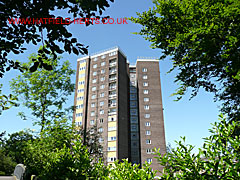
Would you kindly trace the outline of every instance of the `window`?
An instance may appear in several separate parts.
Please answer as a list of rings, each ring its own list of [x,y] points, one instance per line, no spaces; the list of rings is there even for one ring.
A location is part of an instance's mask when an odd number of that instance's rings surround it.
[[[143,68],[142,71],[143,72],[147,72],[147,68]]]
[[[135,87],[130,87],[130,93],[136,93],[137,91]]]
[[[104,81],[105,79],[105,77],[101,77],[101,79],[99,80]]]
[[[91,107],[95,107],[95,103],[91,103]]]
[[[153,153],[152,152],[152,149],[146,149],[146,153],[149,154]]]
[[[108,151],[116,151],[116,147],[108,147]]]
[[[100,137],[99,139],[99,143],[101,143],[105,140],[104,139]]]
[[[91,116],[95,116],[95,111],[92,111],[91,114]]]
[[[151,144],[151,140],[149,139],[147,139],[146,142],[146,144]]]
[[[90,125],[94,125],[94,120],[90,120]]]
[[[92,82],[92,83],[96,83],[97,81],[97,79],[93,79]]]
[[[101,66],[105,66],[106,62],[101,62]]]
[[[151,131],[150,130],[146,130],[146,135],[151,135]]]
[[[80,64],[85,63],[87,61],[85,60],[80,60]]]
[[[144,82],[143,85],[145,87],[149,86],[148,85],[148,82]]]
[[[104,114],[104,110],[100,110],[100,115],[103,115]]]
[[[135,125],[131,125],[131,131],[137,131],[137,126]]]
[[[97,68],[97,64],[94,64],[93,67],[94,69]]]
[[[109,56],[112,56],[117,54],[117,52],[115,51],[110,53],[109,52]]]
[[[137,117],[131,117],[133,116],[130,117],[131,123],[137,123],[138,119]]]
[[[93,88],[92,86],[92,91],[96,91],[96,86],[94,86]]]
[[[105,73],[105,69],[102,69],[101,72],[101,74],[104,74]]]
[[[96,57],[92,60],[97,61],[99,59]]]
[[[150,126],[150,122],[146,122],[145,125],[146,126]]]
[[[135,74],[131,74],[130,76],[131,78],[135,78],[137,76]]]
[[[105,87],[105,85],[103,83],[100,87],[100,89],[104,89]]]
[[[116,161],[116,157],[108,157],[108,162],[112,162]]]
[[[150,163],[152,162],[152,159],[151,158],[147,158],[147,162]]]
[[[102,122],[104,121],[102,117],[100,120],[99,118],[99,122],[102,123],[104,123]]]
[[[133,115],[137,115],[137,110],[135,109],[130,109],[130,115],[132,116]]]
[[[79,101],[84,99],[84,97],[82,96],[78,97],[77,98],[78,102]]]
[[[149,105],[144,105],[144,109],[146,110],[149,110]]]
[[[150,114],[145,114],[144,117],[146,118],[150,118]]]
[[[147,90],[143,90],[143,94],[148,94],[150,92]]]
[[[101,59],[103,59],[107,56],[105,55],[103,55],[102,54]]]
[[[76,113],[76,117],[82,117],[83,115],[83,113]]]
[[[108,131],[112,131],[116,130],[116,126],[112,126],[114,127],[108,127]]]
[[[91,99],[95,99],[96,97],[96,95],[94,93],[91,98]]]
[[[135,86],[136,85],[136,81],[132,81],[131,80],[130,85]]]
[[[81,126],[82,125],[82,121],[78,121],[80,122],[75,122],[76,127],[77,126]]]
[[[149,98],[144,98],[144,102],[149,102]]]
[[[108,141],[115,141],[116,140],[116,136],[112,136],[114,137],[108,137]]]
[[[103,106],[104,105],[104,101],[101,101],[100,104],[100,106]]]
[[[143,79],[148,79],[148,76],[147,75],[143,75]]]
[[[102,93],[100,93],[100,97],[104,97],[104,92]]]
[[[109,116],[108,121],[116,121],[116,117],[110,117]]]
[[[79,81],[79,85],[84,85],[86,83],[83,81]]]
[[[136,100],[137,98],[136,94],[130,94],[130,100]]]
[[[97,72],[93,72],[93,76],[96,76],[97,74]]]
[[[130,107],[137,107],[137,101],[130,101]]]
[[[99,128],[98,130],[99,132],[103,132],[103,128]]]

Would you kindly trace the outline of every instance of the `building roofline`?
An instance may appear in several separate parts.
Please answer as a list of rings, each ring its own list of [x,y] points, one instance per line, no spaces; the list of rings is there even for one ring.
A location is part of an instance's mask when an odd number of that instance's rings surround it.
[[[116,51],[119,51],[126,59],[127,57],[123,51],[121,50],[119,46],[116,46],[108,49],[107,49],[94,53],[90,54],[92,55],[84,56],[82,57],[77,59],[77,61],[83,60],[87,58],[92,58],[103,55],[109,53]]]

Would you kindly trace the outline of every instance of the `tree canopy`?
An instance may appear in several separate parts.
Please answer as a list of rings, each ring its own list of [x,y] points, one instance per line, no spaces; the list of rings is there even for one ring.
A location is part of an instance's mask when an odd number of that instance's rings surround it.
[[[64,63],[59,63],[60,58],[54,59],[53,55],[45,55],[45,58],[42,60],[48,65],[52,66],[53,70],[49,71],[42,68],[38,68],[35,72],[26,71],[11,81],[11,87],[14,95],[19,97],[19,102],[22,102],[23,105],[31,110],[33,117],[37,120],[36,123],[41,126],[42,129],[53,120],[57,118],[61,118],[67,115],[67,109],[64,109],[64,106],[67,100],[69,95],[74,91],[74,83],[71,82],[71,75],[73,75],[75,71],[71,69],[69,61],[62,62]],[[35,61],[35,58],[39,55],[33,54],[29,57],[29,63],[23,63],[22,67],[30,68]],[[25,119],[27,118],[23,112],[19,114]],[[68,107],[70,111],[72,107]],[[70,116],[72,117],[72,113]]]
[[[176,82],[179,82],[180,86],[174,95],[178,95],[178,101],[191,87],[192,91],[192,97],[198,93],[200,87],[203,87],[206,91],[215,93],[215,99],[223,102],[222,111],[228,114],[231,120],[240,118],[240,40],[240,0],[216,0],[212,1],[204,0],[200,1],[192,0],[154,0],[155,7],[146,12],[141,13],[137,13],[138,17],[130,19],[134,22],[142,25],[142,28],[138,34],[143,36],[152,43],[151,48],[160,48],[163,54],[159,59],[163,59],[168,56],[172,58],[173,67],[170,71],[177,68]]]
[[[72,37],[72,33],[66,28],[72,23],[62,23],[58,24],[46,23],[41,23],[37,24],[33,23],[19,24],[9,23],[9,20],[17,18],[27,19],[34,18],[36,19],[45,18],[63,19],[68,18],[103,18],[102,12],[108,7],[110,6],[108,0],[97,0],[99,1],[91,0],[92,1],[86,0],[51,0],[47,1],[41,0],[24,0],[20,1],[10,0],[0,0],[0,25],[1,29],[0,36],[0,77],[3,77],[4,73],[12,68],[21,70],[22,71],[24,70],[19,63],[7,57],[9,53],[19,54],[24,52],[27,49],[24,47],[25,43],[35,45],[41,44],[47,46],[43,49],[48,55],[51,51],[57,59],[57,54],[61,54],[65,51],[69,53],[73,52],[78,55],[80,53],[87,54],[87,47],[80,43],[79,43],[77,39]],[[41,58],[37,58],[34,64],[35,67],[45,64]],[[56,10],[64,15],[57,16],[55,12]],[[90,22],[85,24],[90,26]],[[109,0],[112,2],[115,0]]]

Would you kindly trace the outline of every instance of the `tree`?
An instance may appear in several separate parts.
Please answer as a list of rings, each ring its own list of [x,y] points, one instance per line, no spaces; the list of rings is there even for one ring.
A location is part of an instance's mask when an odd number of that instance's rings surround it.
[[[153,180],[155,177],[156,173],[157,172],[152,170],[149,163],[145,164],[144,164],[142,168],[139,168],[140,164],[134,164],[134,165],[129,162],[128,161],[127,159],[123,159],[123,162],[115,161],[113,166],[110,165],[109,170],[109,175],[104,178],[104,179],[109,180],[133,180],[140,179]]]
[[[21,67],[21,64],[7,57],[9,53],[19,54],[24,52],[27,49],[24,47],[25,43],[34,45],[38,45],[39,42],[47,46],[42,50],[48,54],[53,53],[55,59],[57,58],[57,54],[61,54],[64,52],[73,53],[78,55],[80,53],[87,54],[87,47],[79,43],[76,38],[72,38],[72,35],[67,28],[72,23],[61,23],[57,24],[49,23],[38,23],[40,24],[33,23],[33,18],[38,20],[42,18],[66,20],[64,18],[104,18],[102,13],[109,5],[109,0],[103,0],[93,1],[85,0],[70,0],[72,1],[65,0],[57,1],[51,0],[47,3],[43,0],[36,1],[28,0],[17,1],[11,0],[6,1],[4,0],[0,0],[1,7],[0,8],[0,25],[1,29],[0,38],[0,77],[3,77],[4,73],[12,68],[23,71],[26,68]],[[40,66],[46,66],[46,63],[40,58],[36,58],[36,61],[33,66],[35,70]],[[10,23],[11,21],[16,19],[14,18],[27,20],[31,19],[31,23],[18,23],[20,24]],[[56,15],[55,10],[62,13],[67,15]],[[85,24],[90,26],[91,21]],[[60,47],[64,46],[64,50]]]
[[[36,122],[42,129],[54,119],[59,118],[66,116],[67,109],[63,110],[63,107],[67,100],[67,98],[74,90],[74,85],[71,81],[71,75],[75,73],[70,67],[70,63],[66,60],[61,66],[59,62],[60,58],[54,59],[53,55],[51,55],[41,60],[47,64],[47,66],[50,65],[54,68],[50,71],[40,68],[33,72],[27,71],[24,72],[16,78],[11,81],[11,88],[16,96],[18,96],[23,103],[23,105],[31,110],[34,117],[38,118]],[[21,65],[24,67],[29,68],[32,64],[37,55],[33,53],[29,58],[29,62]],[[20,115],[26,120],[26,115],[21,112]]]
[[[18,164],[12,160],[12,158],[6,155],[2,147],[0,147],[0,163],[1,161],[0,166],[0,176],[5,175],[3,176],[8,176],[13,174],[15,166]]]
[[[97,179],[101,173],[100,171],[98,175],[96,167],[100,170],[100,169],[104,168],[101,162],[96,165],[93,163],[88,150],[86,146],[83,145],[81,137],[77,134],[76,130],[73,126],[68,124],[66,119],[60,120],[55,120],[53,124],[44,129],[38,136],[38,138],[33,141],[29,141],[27,145],[28,152],[26,155],[24,163],[27,167],[27,175],[36,175],[40,179],[57,179],[55,180],[62,179]]]
[[[205,0],[201,1],[191,0],[154,0],[155,7],[146,12],[138,13],[138,18],[131,18],[132,21],[143,26],[141,30],[138,34],[143,35],[146,39],[152,43],[152,48],[160,48],[163,54],[160,59],[164,59],[166,56],[170,56],[173,63],[173,67],[170,71],[177,68],[176,82],[180,82],[180,86],[174,95],[179,95],[178,100],[184,95],[189,88],[192,88],[192,97],[197,95],[199,88],[203,87],[206,91],[215,93],[215,100],[222,102],[222,112],[227,113],[230,120],[240,120],[240,41],[240,0],[221,0],[209,1]]]
[[[2,94],[2,89],[1,91],[2,85],[1,83],[0,85],[0,116],[2,113],[2,111],[6,110],[12,107],[13,106],[17,107],[19,105],[15,102],[17,99],[18,98],[12,95],[13,94],[6,95]]]
[[[220,118],[220,122],[214,123],[213,128],[209,130],[211,133],[210,137],[206,138],[202,148],[199,148],[199,153],[192,153],[194,146],[190,145],[185,145],[185,136],[181,141],[177,142],[177,147],[171,151],[173,153],[167,153],[162,156],[159,152],[157,158],[160,164],[164,166],[161,178],[164,179],[196,179],[203,180],[226,179],[239,179],[240,175],[240,158],[239,154],[240,150],[240,135],[233,137],[235,131],[238,126],[239,128],[239,122],[235,122],[227,123],[226,119],[221,114]]]
[[[3,149],[6,155],[12,158],[14,161],[15,162],[19,164],[24,162],[24,158],[26,155],[26,153],[28,153],[25,148],[29,140],[32,140],[33,142],[34,138],[33,135],[28,131],[19,131],[21,132],[12,133],[14,134],[9,134],[9,138],[5,140],[3,147]]]

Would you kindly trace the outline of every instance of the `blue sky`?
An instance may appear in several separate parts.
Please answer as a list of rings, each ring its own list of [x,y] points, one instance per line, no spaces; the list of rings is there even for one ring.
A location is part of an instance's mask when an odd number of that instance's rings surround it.
[[[209,124],[217,121],[219,112],[217,103],[213,102],[213,95],[200,90],[199,95],[190,101],[188,100],[190,96],[188,94],[179,102],[174,102],[174,97],[170,97],[170,96],[178,86],[174,83],[174,79],[176,72],[169,74],[165,74],[171,67],[171,62],[168,58],[160,62],[160,72],[162,88],[164,112],[164,116],[166,137],[166,142],[171,144],[174,148],[174,140],[179,140],[179,136],[186,136],[187,143],[200,147],[203,142],[202,138],[209,135],[208,130],[212,126]],[[139,35],[131,34],[134,32],[138,32],[142,26],[127,21],[128,24],[95,25],[86,27],[86,26],[78,24],[73,24],[68,28],[78,40],[79,42],[89,46],[89,50],[90,54],[119,45],[127,56],[128,59],[133,65],[139,56],[144,57],[160,57],[161,53],[159,49],[150,49],[150,43],[144,40],[144,38]],[[121,0],[111,4],[111,6],[104,13],[105,15],[109,15],[113,18],[136,17],[136,12],[143,12],[154,6],[151,1],[139,0]],[[21,107],[19,108],[13,108],[4,112],[0,117],[0,132],[5,131],[8,133],[16,132],[25,128],[34,128],[31,120],[25,121],[16,116],[18,111],[29,111]],[[5,74],[4,78],[0,79],[0,83],[3,84],[4,93],[10,93],[8,81],[20,73],[12,69],[11,71]],[[26,61],[29,54],[36,52],[39,46],[33,46],[27,45],[28,49],[25,53],[18,56],[11,55],[12,58],[17,59],[22,62]],[[72,54],[64,53],[62,56],[64,60],[70,60],[73,69],[76,69],[76,62],[77,58],[82,56],[77,56]],[[73,94],[69,99],[68,105],[73,105]],[[75,81],[75,76],[73,76],[71,80]]]

